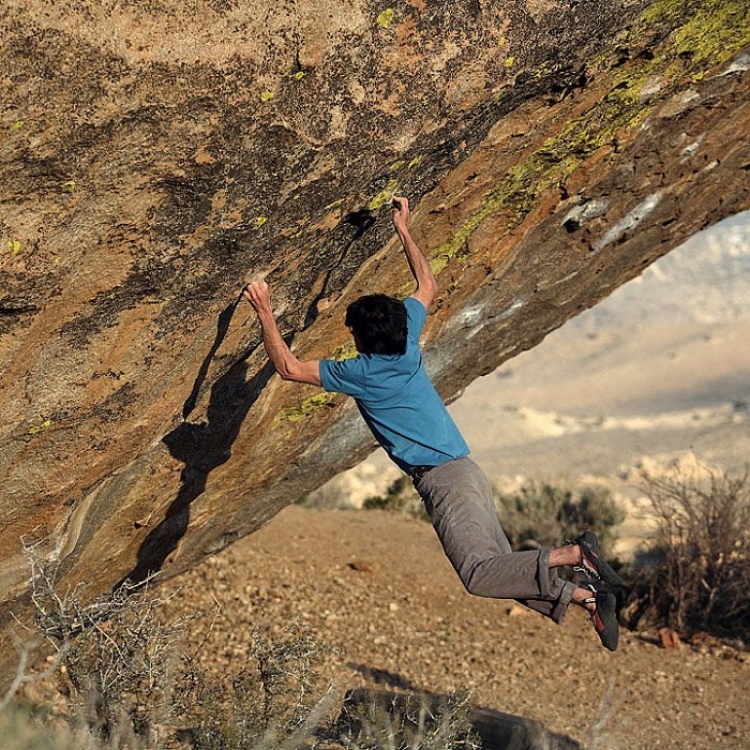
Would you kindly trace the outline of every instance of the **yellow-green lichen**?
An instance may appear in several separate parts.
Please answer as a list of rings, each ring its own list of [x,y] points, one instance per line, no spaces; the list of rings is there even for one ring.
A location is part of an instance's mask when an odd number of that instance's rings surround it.
[[[741,0],[706,0],[697,8],[693,8],[682,26],[676,29],[662,48],[655,48],[653,59],[638,59],[631,64],[611,71],[610,93],[579,117],[570,121],[561,133],[547,140],[534,152],[508,172],[495,188],[485,195],[481,209],[467,220],[452,239],[434,250],[430,264],[436,274],[443,270],[450,260],[467,242],[476,229],[491,216],[505,213],[508,232],[521,223],[544,193],[557,187],[598,150],[607,145],[614,147],[620,138],[639,126],[658,103],[640,95],[643,84],[655,73],[673,79],[688,73],[694,79],[704,74],[707,70],[727,61],[743,46],[750,43],[750,11]],[[663,20],[671,14],[685,13],[685,6],[680,0],[663,0],[648,9],[642,20],[652,23]],[[689,61],[679,70],[675,61],[682,60],[691,40],[694,45]],[[645,33],[645,25],[639,33]]]
[[[273,92],[266,90],[260,93],[260,98],[263,103],[266,103],[272,100],[276,96]]]
[[[256,230],[260,229],[268,220],[266,216],[260,216],[253,219],[250,223],[251,229]]]
[[[394,8],[388,8],[380,13],[377,18],[376,22],[379,27],[383,29],[387,29],[391,26],[395,13]]]
[[[398,160],[390,165],[389,166],[389,172],[394,173],[400,171],[405,168],[409,170],[413,169],[421,164],[423,157],[419,155],[407,162],[406,160]]]
[[[439,248],[433,256],[429,259],[431,269],[436,278],[442,272],[456,253],[456,251],[451,244],[448,248],[444,245]],[[469,234],[466,237],[456,245],[456,248],[461,248],[468,238]]]
[[[642,45],[642,40],[654,37],[659,29],[673,28],[665,42],[654,50],[654,58],[644,63],[646,69],[659,72],[665,79],[677,79],[687,75],[691,80],[700,80],[710,70],[728,61],[737,52],[750,43],[750,5],[744,0],[704,0],[700,3],[688,4],[681,0],[657,0],[646,8],[627,37],[626,44],[635,48]],[[610,68],[616,56],[610,55]]]
[[[330,210],[338,207],[345,202],[345,198],[340,198],[325,206],[325,210]]]
[[[52,419],[48,418],[38,425],[32,427],[28,429],[28,435],[34,435],[42,433],[48,430],[54,423]]]
[[[19,240],[13,239],[8,241],[8,249],[11,254],[18,254],[21,248],[21,244]]]
[[[335,349],[331,355],[331,359],[340,361],[356,357],[359,353],[353,340],[349,340]]]
[[[289,407],[281,410],[276,418],[280,421],[291,422],[298,422],[303,421],[322,408],[328,406],[333,398],[333,394],[326,392],[312,396],[304,400],[298,405],[294,407]]]
[[[485,196],[482,208],[465,223],[451,240],[438,247],[433,254],[431,264],[436,274],[443,270],[452,257],[464,246],[475,230],[489,217],[502,212],[507,214],[507,227],[509,231],[525,218],[542,194],[560,184],[597,150],[611,141],[620,130],[633,127],[642,121],[651,108],[646,104],[641,104],[630,90],[616,89],[581,117],[571,121],[561,133],[545,141],[539,149],[509,171],[497,186]],[[598,127],[590,128],[594,121]]]
[[[679,58],[681,66],[687,66],[689,73],[694,80],[702,78],[708,70],[729,60],[735,52],[750,43],[750,6],[746,0],[710,0],[688,16],[685,24],[675,31],[673,38],[672,51],[675,58]]]
[[[385,188],[372,198],[367,207],[369,211],[374,211],[391,202],[398,189],[398,183],[395,179],[391,179]]]
[[[536,79],[541,79],[548,75],[553,71],[553,67],[549,61],[545,61],[533,70],[532,77]]]
[[[10,126],[10,130],[13,131],[17,131],[23,128],[23,127],[25,123],[23,120],[17,120]]]
[[[77,185],[75,178],[61,183],[61,189],[65,192],[70,193],[74,193],[76,189]]]

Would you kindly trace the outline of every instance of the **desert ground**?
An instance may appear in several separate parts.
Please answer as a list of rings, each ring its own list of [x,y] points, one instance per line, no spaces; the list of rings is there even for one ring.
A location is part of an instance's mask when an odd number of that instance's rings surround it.
[[[235,675],[251,662],[253,628],[263,628],[279,635],[289,629],[312,633],[317,640],[334,648],[319,665],[340,693],[359,686],[439,693],[468,689],[475,704],[541,721],[553,732],[568,736],[583,748],[605,750],[682,750],[747,749],[750,745],[747,711],[750,697],[750,655],[707,639],[673,649],[660,648],[656,634],[622,631],[619,649],[612,654],[603,648],[582,611],[572,609],[560,627],[510,602],[476,598],[465,593],[428,522],[388,511],[317,510],[292,505],[257,533],[229,548],[169,586],[177,594],[170,607],[177,613],[204,611],[207,615],[191,627],[191,645],[201,644],[199,652],[207,670]]]

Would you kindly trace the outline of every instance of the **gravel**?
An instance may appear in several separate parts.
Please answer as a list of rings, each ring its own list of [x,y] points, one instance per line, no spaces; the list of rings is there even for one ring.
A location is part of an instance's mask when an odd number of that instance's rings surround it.
[[[574,608],[560,627],[512,602],[482,599],[467,595],[449,564],[429,523],[413,517],[382,511],[322,511],[290,506],[262,529],[165,586],[176,593],[170,605],[175,614],[207,612],[192,625],[191,640],[205,665],[218,672],[238,672],[251,657],[253,628],[261,627],[278,634],[299,627],[329,647],[319,667],[341,693],[356,686],[444,693],[468,688],[474,704],[539,720],[551,730],[597,750],[650,748],[689,749],[750,748],[750,660],[747,653],[724,646],[708,636],[675,648],[661,648],[657,634],[621,631],[620,646],[614,654],[603,649],[583,611]]]

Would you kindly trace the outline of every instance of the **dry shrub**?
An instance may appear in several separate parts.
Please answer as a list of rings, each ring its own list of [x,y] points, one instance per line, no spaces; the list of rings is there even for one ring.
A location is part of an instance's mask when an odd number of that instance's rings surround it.
[[[219,674],[199,667],[199,655],[205,662],[204,644],[196,644],[193,653],[186,653],[189,619],[168,620],[164,609],[169,599],[153,595],[145,586],[124,586],[92,602],[84,602],[76,589],[61,594],[56,587],[56,565],[42,563],[34,547],[26,549],[32,570],[30,585],[35,614],[34,632],[50,643],[57,656],[53,661],[57,697],[65,703],[62,734],[75,738],[76,746],[93,750],[150,750],[177,746],[203,750],[240,750],[244,748],[299,746],[331,706],[331,689],[324,684],[316,667],[325,648],[311,635],[291,626],[282,634],[271,635],[258,628],[252,633],[251,655],[230,674]],[[19,726],[18,735],[48,736],[31,713],[25,723],[9,711],[0,717]],[[27,672],[28,650],[24,650],[14,685],[0,703],[8,703],[21,685],[34,679]]]
[[[588,529],[595,532],[605,553],[610,550],[616,537],[612,528],[624,520],[624,512],[616,503],[608,489],[603,487],[585,486],[578,490],[545,482],[529,481],[514,492],[495,492],[495,500],[501,524],[513,548],[557,546],[564,539],[573,539]]]
[[[80,750],[87,747],[75,734],[66,728],[54,730],[43,726],[34,720],[30,712],[14,706],[0,714],[0,736],[3,750]]]
[[[31,567],[30,587],[35,619],[35,629],[53,648],[61,665],[58,673],[60,693],[67,696],[68,717],[79,732],[84,728],[93,736],[105,741],[108,747],[134,747],[159,740],[160,732],[169,722],[174,713],[173,693],[179,646],[183,642],[187,624],[185,620],[167,622],[162,615],[167,599],[150,596],[147,584],[136,587],[125,584],[114,592],[85,603],[76,588],[60,594],[56,587],[57,565],[41,563],[32,547],[26,550]]]
[[[364,700],[354,702],[346,700],[338,724],[338,740],[352,750],[476,750],[481,747],[481,741],[474,731],[470,717],[471,709],[468,693],[464,691],[438,697],[406,693],[400,694],[366,695]],[[368,691],[351,691],[355,693]]]
[[[467,694],[454,694],[438,704],[428,704],[411,697],[396,714],[375,703],[362,706],[358,727],[345,730],[334,715],[337,696],[317,668],[326,647],[291,623],[282,634],[256,628],[252,633],[248,656],[228,675],[200,665],[211,661],[202,650],[205,644],[197,643],[192,654],[184,654],[188,621],[169,622],[163,612],[167,600],[127,586],[87,604],[75,589],[62,594],[56,590],[56,565],[41,564],[33,548],[28,550],[32,569],[30,584],[36,617],[35,630],[58,652],[48,671],[57,684],[56,700],[64,702],[64,711],[39,704],[29,710],[12,698],[17,686],[28,681],[26,651],[14,687],[0,702],[0,729],[3,749],[96,750],[161,750],[180,747],[195,750],[289,750],[326,744],[331,747],[445,750],[456,748],[471,750],[478,746],[472,731]]]
[[[750,641],[750,553],[747,548],[750,537],[750,483],[747,472],[737,477],[708,471],[705,477],[679,472],[664,476],[643,475],[645,492],[652,504],[656,520],[656,533],[649,558],[639,572],[630,607],[631,624],[643,623],[668,626],[682,633],[703,631],[719,635],[735,635]]]
[[[177,734],[195,750],[241,750],[245,748],[300,746],[331,707],[333,691],[325,684],[317,666],[325,649],[311,634],[297,631],[291,627],[283,633],[272,636],[258,628],[252,633],[252,658],[236,673],[219,675],[212,674],[201,668],[195,659],[186,659],[186,667],[179,698],[183,729]]]
[[[388,488],[385,496],[370,496],[364,500],[363,508],[367,510],[378,509],[407,513],[428,520],[428,518],[420,497],[408,476],[401,474]]]

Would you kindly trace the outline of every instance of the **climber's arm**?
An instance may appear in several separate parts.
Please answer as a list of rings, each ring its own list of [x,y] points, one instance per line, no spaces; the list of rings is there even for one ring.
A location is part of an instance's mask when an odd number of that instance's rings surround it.
[[[269,358],[280,376],[285,380],[321,386],[320,367],[318,360],[300,360],[291,351],[282,336],[272,311],[268,285],[263,280],[255,280],[248,284],[243,291],[243,296],[250,302],[257,314],[261,325],[264,345]]]
[[[409,204],[408,199],[401,197],[393,197],[393,212],[392,216],[395,229],[404,249],[410,269],[417,283],[417,289],[411,296],[419,300],[428,309],[438,290],[438,285],[429,262],[420,248],[411,236],[408,228],[409,210]]]

